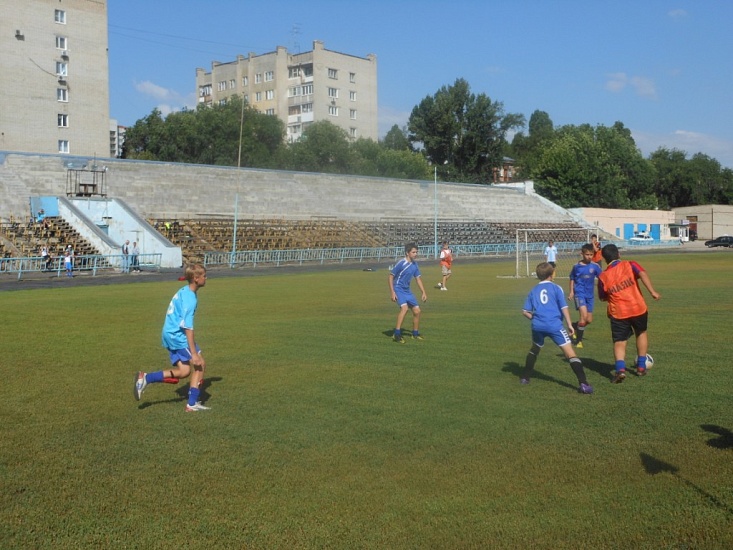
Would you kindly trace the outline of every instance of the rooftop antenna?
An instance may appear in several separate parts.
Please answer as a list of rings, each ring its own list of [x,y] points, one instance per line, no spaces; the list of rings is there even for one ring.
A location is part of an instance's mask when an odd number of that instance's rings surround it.
[[[301,33],[300,25],[296,23],[292,25],[291,34],[293,45],[293,51],[298,54],[301,53],[299,41],[298,37]]]

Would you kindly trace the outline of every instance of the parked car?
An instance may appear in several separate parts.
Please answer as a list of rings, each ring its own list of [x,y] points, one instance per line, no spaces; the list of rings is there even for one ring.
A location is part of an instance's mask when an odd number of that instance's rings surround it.
[[[733,236],[729,236],[721,236],[716,238],[712,240],[707,241],[704,243],[706,247],[726,247],[733,248]]]
[[[654,240],[651,235],[648,234],[643,232],[638,232],[640,233],[635,233],[633,237],[630,239],[628,239],[632,242],[639,243],[646,243],[653,242]]]

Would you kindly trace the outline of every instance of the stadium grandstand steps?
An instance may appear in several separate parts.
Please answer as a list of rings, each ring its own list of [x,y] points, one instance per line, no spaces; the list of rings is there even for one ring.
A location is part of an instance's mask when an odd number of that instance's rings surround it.
[[[63,256],[66,247],[71,244],[75,256],[100,254],[100,252],[85,239],[66,221],[60,217],[45,217],[44,222],[38,222],[29,218],[23,222],[13,219],[9,222],[0,224],[0,233],[12,245],[5,248],[13,251],[17,257],[32,257],[39,256],[42,247],[46,246],[51,256]]]
[[[423,245],[435,242],[435,221],[421,221],[387,220],[376,222],[361,222],[322,217],[306,220],[264,219],[247,219],[237,220],[236,245],[234,241],[234,220],[225,218],[209,218],[174,220],[148,220],[162,235],[181,248],[186,262],[202,261],[206,252],[230,252],[234,244],[238,251],[251,250],[263,250],[323,249],[361,247],[400,247],[409,241]],[[585,238],[585,230],[575,224],[566,222],[543,223],[529,222],[497,222],[450,220],[438,220],[438,241],[448,241],[454,245],[511,244],[515,242],[517,229],[568,228],[578,228],[579,239]],[[551,233],[547,238],[554,238]]]

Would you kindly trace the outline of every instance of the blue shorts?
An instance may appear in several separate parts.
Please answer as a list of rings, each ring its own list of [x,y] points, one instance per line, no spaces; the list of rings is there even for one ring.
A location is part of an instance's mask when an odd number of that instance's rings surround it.
[[[400,307],[406,304],[409,308],[413,308],[419,306],[418,302],[413,293],[408,291],[406,292],[395,290],[395,294],[397,298],[396,304]]]
[[[586,307],[588,312],[591,313],[593,312],[594,302],[594,297],[588,298],[579,295],[575,295],[574,302],[576,310],[579,310],[582,306]]]
[[[171,365],[176,365],[179,361],[187,365],[191,360],[192,356],[188,347],[183,349],[173,350],[168,349]],[[196,345],[196,350],[199,354],[201,350],[198,345]]]
[[[571,343],[571,340],[566,330],[564,328],[556,331],[542,331],[532,330],[532,343],[541,349],[543,347],[545,338],[550,338],[556,345],[561,346]]]

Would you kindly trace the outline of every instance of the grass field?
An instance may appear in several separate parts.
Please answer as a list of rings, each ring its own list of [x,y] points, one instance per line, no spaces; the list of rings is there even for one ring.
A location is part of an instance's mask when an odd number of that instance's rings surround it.
[[[439,279],[434,261],[420,263],[429,293],[421,328],[427,340],[399,345],[389,339],[397,308],[388,300],[387,271],[346,271],[219,279],[214,272],[200,295],[196,332],[208,363],[204,397],[211,411],[185,414],[185,385],[150,385],[138,404],[131,393],[134,371],[164,369],[168,356],[159,343],[163,314],[180,281],[1,293],[3,398],[0,446],[0,548],[733,548],[733,386],[730,372],[731,254],[699,253],[638,256],[663,298],[650,304],[650,351],[656,362],[647,378],[630,377],[621,385],[609,383],[613,357],[604,305],[598,306],[581,352],[595,395],[577,394],[575,376],[549,341],[537,362],[538,375],[529,386],[520,386],[518,376],[529,346],[529,323],[519,311],[534,280],[496,278],[514,269],[501,263],[455,265],[448,293],[431,289]]]

